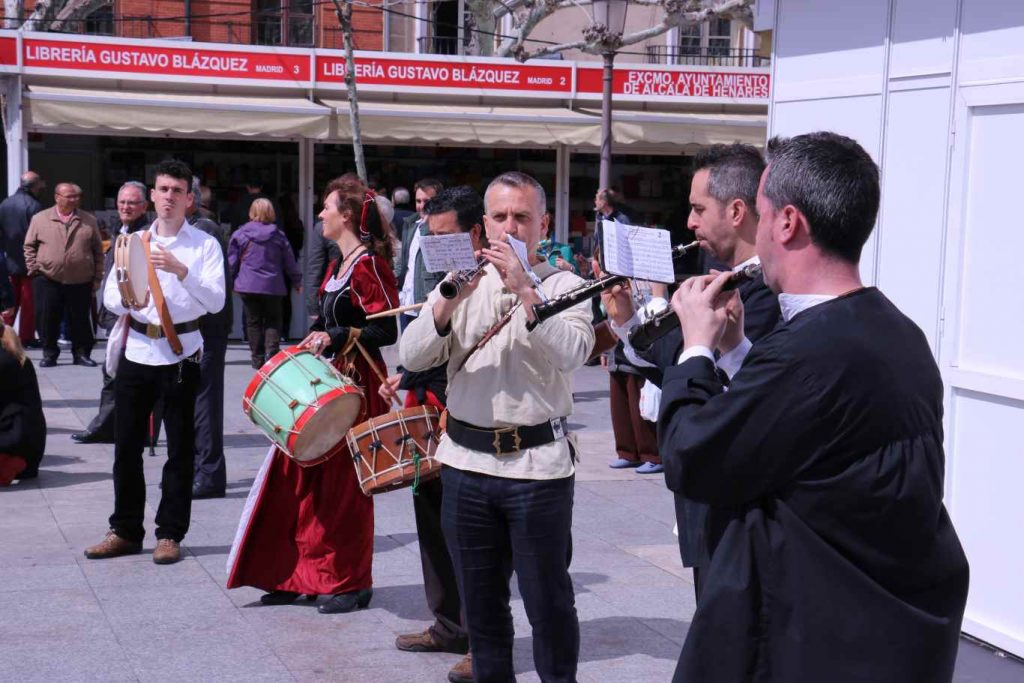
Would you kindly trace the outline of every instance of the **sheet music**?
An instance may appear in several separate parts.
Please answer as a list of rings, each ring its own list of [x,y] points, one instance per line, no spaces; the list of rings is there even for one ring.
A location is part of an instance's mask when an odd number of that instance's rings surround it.
[[[424,264],[428,272],[444,272],[470,270],[477,267],[477,259],[474,253],[471,235],[465,233],[439,235],[420,235],[419,247],[424,259]]]
[[[670,233],[666,230],[641,226],[624,225],[614,221],[604,220],[602,228],[603,236],[602,250],[605,269],[611,273],[639,279],[670,283],[674,282],[675,278],[672,260]]]
[[[512,247],[528,277],[534,282],[534,284],[539,286],[541,282],[540,278],[535,274],[529,262],[529,258],[525,242],[509,235],[507,238],[510,246]]]

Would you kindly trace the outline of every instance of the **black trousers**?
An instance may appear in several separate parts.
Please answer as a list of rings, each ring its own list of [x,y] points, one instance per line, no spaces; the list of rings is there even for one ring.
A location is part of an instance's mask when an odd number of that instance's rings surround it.
[[[442,517],[443,486],[440,477],[420,484],[413,502],[427,604],[436,619],[430,629],[435,641],[448,650],[463,650],[468,646],[467,636],[463,623],[462,608],[455,571],[443,533]]]
[[[42,309],[40,327],[44,358],[56,360],[60,352],[58,344],[61,323],[66,311],[69,321],[68,332],[72,346],[73,356],[81,355],[88,356],[91,352],[94,342],[93,330],[91,317],[93,288],[91,282],[79,284],[62,284],[39,274],[33,281],[35,300]]]
[[[464,603],[475,681],[494,682],[514,681],[513,652],[514,631],[510,608],[510,579],[514,569],[533,633],[533,655],[537,674],[544,683],[575,682],[580,638],[573,586],[568,570],[571,559],[571,525],[574,485],[574,476],[552,480],[515,480],[464,471],[445,466],[442,471],[443,487],[442,522]]]
[[[106,439],[115,439],[115,378],[109,376],[106,370],[106,363],[100,363],[103,380],[100,396],[100,401],[97,415],[93,419],[86,428],[87,432],[94,433]]]
[[[196,399],[195,418],[195,445],[194,482],[202,487],[223,491],[226,487],[226,465],[223,446],[224,386],[225,360],[228,341],[227,336],[217,336],[206,334],[204,338],[204,347],[200,367],[200,381]]]
[[[281,334],[283,296],[273,295],[239,293],[245,309],[247,337],[253,359],[265,360],[276,354],[279,350]]]
[[[164,366],[143,365],[121,358],[115,385],[116,438],[113,474],[115,498],[114,511],[109,520],[110,527],[122,538],[140,542],[145,534],[143,524],[146,493],[143,465],[143,449],[148,442],[149,418],[159,397],[164,399],[163,421],[166,431],[168,458],[162,470],[162,496],[156,515],[156,537],[181,541],[187,532],[190,522],[194,451],[194,412],[200,372],[199,364],[191,359]]]

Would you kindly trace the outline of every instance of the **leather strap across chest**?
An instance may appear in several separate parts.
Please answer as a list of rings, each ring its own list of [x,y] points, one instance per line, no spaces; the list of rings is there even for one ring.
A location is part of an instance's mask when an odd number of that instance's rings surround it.
[[[160,283],[150,257],[150,243],[151,233],[148,231],[143,234],[142,239],[147,263],[148,281],[151,294],[161,322],[161,327],[173,352],[179,356],[183,354],[183,346],[178,336],[164,297]]]

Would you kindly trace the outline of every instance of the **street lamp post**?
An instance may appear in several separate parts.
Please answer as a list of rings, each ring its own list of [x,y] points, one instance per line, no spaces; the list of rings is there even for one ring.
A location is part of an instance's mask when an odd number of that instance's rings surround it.
[[[628,0],[593,0],[594,24],[585,31],[585,37],[602,45],[603,69],[602,127],[599,176],[599,185],[601,189],[607,189],[611,182],[610,174],[612,147],[612,102],[613,68],[616,51],[621,45],[625,28]]]

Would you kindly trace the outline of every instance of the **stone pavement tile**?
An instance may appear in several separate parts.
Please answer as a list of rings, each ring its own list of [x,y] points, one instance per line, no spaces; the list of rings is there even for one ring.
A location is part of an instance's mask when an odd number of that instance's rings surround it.
[[[78,633],[84,631],[109,631],[109,627],[92,591],[86,586],[70,588],[55,588],[47,591],[29,590],[0,593],[0,642],[6,642],[8,636],[38,637],[41,643],[51,638],[64,638],[70,632]]]
[[[45,545],[29,542],[19,545],[11,545],[0,541],[0,568],[60,565],[67,565],[75,563],[76,559],[81,556],[81,550],[76,549],[63,542],[56,544],[51,543]]]
[[[383,579],[375,578],[374,596],[370,605],[371,611],[392,634],[398,634],[415,632],[427,627],[434,620],[427,606],[422,581],[422,573],[417,573]]]
[[[163,633],[181,630],[220,630],[239,627],[244,621],[238,611],[220,588],[211,581],[203,583],[189,583],[136,586],[95,586],[94,591],[112,628],[120,638],[138,632]],[[161,568],[172,568],[177,565],[169,565]]]
[[[88,590],[88,585],[80,569],[72,560],[65,564],[33,566],[0,567],[0,592],[33,591],[37,595],[48,592],[54,589],[69,589]],[[0,619],[6,618],[5,614]]]
[[[578,680],[582,683],[588,682],[603,683],[609,681],[637,682],[646,681],[670,681],[676,665],[677,652],[670,660],[665,658],[657,658],[646,655],[634,655],[599,661],[580,663]]]
[[[680,649],[684,641],[690,624],[689,619],[693,612],[687,612],[687,619],[651,618],[641,617],[640,621],[650,628],[656,631],[669,640],[675,643]]]
[[[32,480],[24,481],[0,489],[0,514],[5,521],[25,510],[32,508],[47,507],[48,503],[42,491]]]
[[[173,630],[140,629],[130,634],[119,634],[119,640],[130,664],[141,681],[195,680],[200,681],[281,681],[293,680],[287,669],[270,648],[245,628],[221,624],[203,628],[190,628],[186,626]]]
[[[81,570],[90,585],[95,588],[176,586],[188,591],[190,584],[211,582],[211,578],[204,568],[193,558],[185,557],[181,562],[171,565],[156,565],[151,560],[151,553],[140,554],[148,561],[138,562],[116,562],[117,558],[106,560],[90,560],[83,557],[80,561]]]
[[[20,636],[4,636],[4,651],[15,654],[5,655],[0,678],[6,681],[37,681],[114,682],[138,680],[118,642],[110,632],[97,629],[68,629],[59,636],[50,635],[44,638]]]
[[[692,583],[692,570],[683,567],[679,552],[678,543],[647,545],[624,547],[624,551],[643,560],[647,563]]]
[[[447,672],[451,665],[432,663],[426,665],[415,656],[410,656],[409,666],[400,668],[385,668],[373,666],[358,669],[347,667],[336,669],[318,668],[295,670],[291,672],[297,681],[304,683],[336,683],[340,681],[348,681],[362,683],[439,683],[445,681]]]

